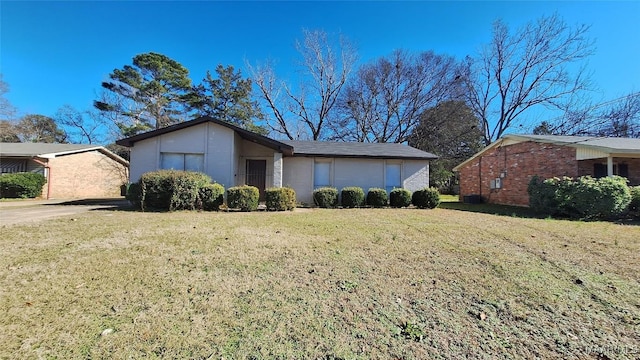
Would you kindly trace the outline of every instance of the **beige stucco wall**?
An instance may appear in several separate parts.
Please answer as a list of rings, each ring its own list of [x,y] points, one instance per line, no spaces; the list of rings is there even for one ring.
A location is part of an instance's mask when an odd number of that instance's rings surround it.
[[[285,157],[283,160],[283,186],[287,186],[293,188],[296,192],[297,201],[309,204],[313,204],[312,196],[313,188],[313,173],[314,159],[306,157]]]
[[[234,176],[237,172],[236,166],[238,155],[238,148],[235,144],[235,132],[228,128],[212,123],[206,123],[165,134],[152,138],[136,142],[131,149],[131,182],[138,181],[143,173],[160,169],[160,154],[166,152],[204,154],[204,172],[210,176],[215,181],[222,184],[225,188],[235,185]]]
[[[385,188],[385,166],[387,162],[402,163],[401,178],[403,187],[413,191],[429,186],[429,163],[425,160],[402,160],[333,158],[294,157],[284,157],[283,185],[292,187],[296,192],[298,202],[313,204],[312,196],[313,192],[314,166],[315,160],[332,162],[331,173],[331,184],[339,190],[348,186],[359,186],[366,192],[372,187]]]
[[[115,197],[120,196],[120,186],[127,182],[128,167],[98,151],[93,151],[71,154],[48,159],[49,171],[48,177],[49,184],[44,185],[43,197],[47,196],[47,189],[50,189],[49,198],[53,199],[76,198],[92,198]]]

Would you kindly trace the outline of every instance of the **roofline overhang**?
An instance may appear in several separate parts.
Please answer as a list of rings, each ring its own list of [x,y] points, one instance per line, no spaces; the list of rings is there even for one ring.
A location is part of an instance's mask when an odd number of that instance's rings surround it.
[[[293,154],[293,147],[281,142],[231,124],[220,120],[215,119],[209,116],[202,116],[192,120],[147,132],[122,139],[116,141],[116,144],[127,147],[133,147],[136,142],[148,139],[183,129],[209,122],[226,127],[236,132],[241,138],[273,149],[283,153],[285,155],[289,156]]]
[[[311,153],[295,153],[287,156],[296,157],[312,157],[335,158],[339,158],[376,159],[388,159],[411,160],[435,160],[439,158],[437,156],[433,157],[422,157],[400,156],[386,156],[364,155],[341,155],[337,154]]]

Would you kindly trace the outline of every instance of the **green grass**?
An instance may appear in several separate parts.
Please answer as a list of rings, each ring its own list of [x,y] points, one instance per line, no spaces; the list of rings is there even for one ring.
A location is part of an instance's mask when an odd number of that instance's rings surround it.
[[[316,358],[366,359],[371,358],[599,358],[633,359],[638,357],[640,338],[640,227],[600,222],[589,223],[514,217],[448,209],[363,209],[341,210],[306,209],[281,213],[139,213],[123,211],[99,211],[35,224],[2,228],[0,267],[0,358],[223,358],[227,359]],[[104,329],[114,329],[112,334],[100,335]]]

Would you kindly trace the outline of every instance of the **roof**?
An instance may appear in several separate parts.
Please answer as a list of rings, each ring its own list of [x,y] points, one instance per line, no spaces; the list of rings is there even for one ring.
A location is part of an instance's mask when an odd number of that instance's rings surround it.
[[[369,143],[302,141],[276,140],[250,131],[220,120],[207,116],[203,116],[193,120],[154,130],[116,141],[118,145],[132,147],[137,142],[197,125],[210,122],[232,129],[243,139],[254,142],[281,152],[286,156],[314,156],[337,157],[380,158],[417,159],[421,160],[428,159],[437,159],[436,155],[419,150],[406,145],[389,143]]]
[[[506,135],[483,149],[453,169],[454,171],[458,171],[463,166],[491,149],[506,143],[510,144],[530,141],[540,143],[546,143],[564,146],[594,150],[613,155],[631,154],[640,156],[640,139],[632,138],[599,137],[581,136],[538,135],[527,135]]]
[[[292,146],[294,150],[293,156],[343,157],[360,158],[410,159],[421,160],[428,160],[437,159],[436,155],[405,145],[396,143],[371,143],[349,142],[333,142],[311,141],[297,141],[283,140],[282,142]]]
[[[116,141],[116,144],[128,147],[132,147],[137,142],[186,128],[209,122],[213,123],[232,129],[242,138],[279,151],[287,155],[291,154],[293,150],[291,146],[279,141],[267,137],[239,127],[224,121],[218,120],[208,116],[203,116],[192,120],[180,123],[147,132],[130,137],[122,139]]]
[[[46,143],[0,143],[0,156],[5,157],[29,157],[52,158],[59,156],[90,151],[96,150],[123,164],[128,166],[128,161],[110,151],[102,146],[87,144],[68,144]]]

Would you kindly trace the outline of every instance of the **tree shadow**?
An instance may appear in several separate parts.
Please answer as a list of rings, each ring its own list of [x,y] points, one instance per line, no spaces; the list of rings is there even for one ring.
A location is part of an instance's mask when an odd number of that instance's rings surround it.
[[[45,204],[45,206],[100,206],[97,208],[89,210],[91,211],[135,211],[135,209],[129,201],[123,198],[92,198],[90,199],[77,199],[51,204]]]

